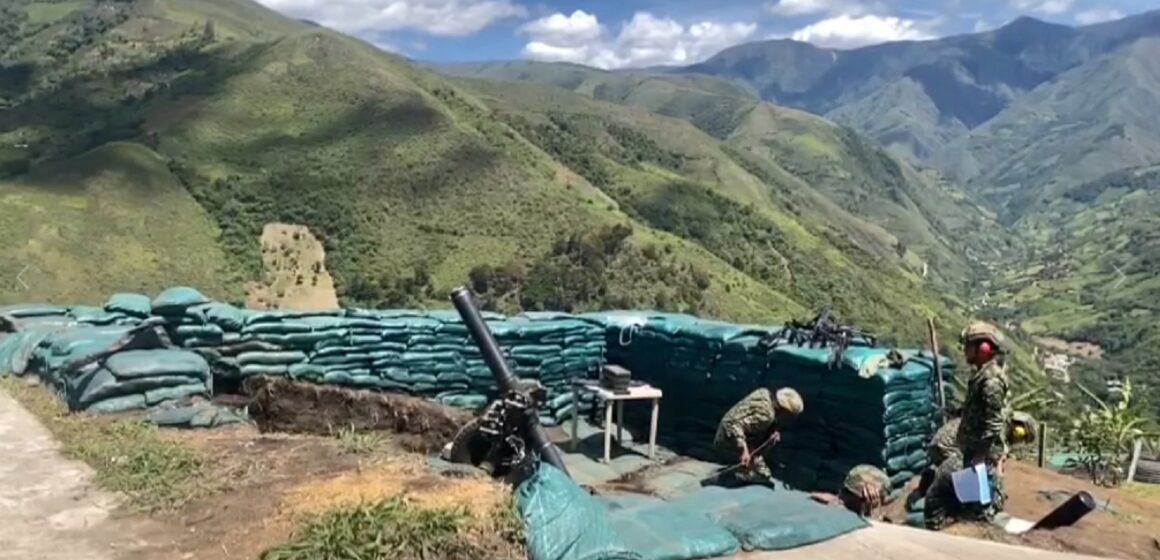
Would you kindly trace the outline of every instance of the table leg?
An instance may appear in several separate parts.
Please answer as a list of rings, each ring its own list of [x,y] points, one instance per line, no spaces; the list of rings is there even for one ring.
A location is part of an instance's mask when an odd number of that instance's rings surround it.
[[[616,401],[616,428],[617,426],[616,434],[617,444],[623,447],[623,439],[622,435],[623,427],[623,415],[624,401]]]
[[[611,459],[610,457],[611,441],[613,418],[613,401],[609,400],[605,400],[605,407],[604,444],[603,459],[605,463],[610,463]]]
[[[579,404],[580,406],[580,392],[578,386],[574,384],[572,390],[573,415],[571,421],[571,433],[570,446],[572,451],[576,451],[578,444]]]
[[[648,451],[648,456],[650,460],[655,459],[656,440],[659,414],[659,399],[653,399],[652,403],[651,412]]]

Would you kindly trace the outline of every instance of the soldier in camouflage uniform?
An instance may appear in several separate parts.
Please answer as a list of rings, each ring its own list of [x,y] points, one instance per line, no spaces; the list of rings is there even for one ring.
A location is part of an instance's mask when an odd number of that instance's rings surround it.
[[[774,395],[768,388],[761,388],[754,391],[736,404],[725,414],[720,423],[714,439],[714,446],[728,464],[738,460],[740,465],[734,476],[741,482],[767,483],[772,477],[772,473],[762,454],[750,455],[760,446],[770,441],[776,444],[780,435],[776,429],[777,422],[789,415],[796,415],[802,413],[803,405],[801,397],[795,390],[787,388],[780,389]]]
[[[846,508],[868,518],[876,516],[880,508],[888,502],[891,481],[883,471],[871,465],[863,464],[852,468],[846,477],[838,496],[842,503]]]
[[[935,433],[928,448],[928,469],[924,473],[918,489],[918,493],[925,493],[934,480],[934,476],[939,466],[952,456],[960,454],[957,445],[957,437],[961,422],[961,418],[955,413],[951,413],[952,417]],[[1008,428],[1008,441],[1013,444],[1030,444],[1036,441],[1035,421],[1029,414],[1017,411],[1012,413],[1012,418]]]
[[[981,464],[985,465],[992,492],[991,503],[978,512],[987,520],[1003,509],[1005,496],[1002,483],[1002,468],[1008,452],[1008,431],[1011,425],[1012,413],[1009,408],[1009,387],[1002,353],[1006,340],[998,329],[986,323],[976,322],[963,331],[962,340],[967,361],[975,368],[968,385],[960,422],[955,438],[957,453],[953,452],[938,466],[934,481],[926,492],[924,512],[926,526],[931,529],[942,529],[952,511],[964,508],[955,498],[951,474],[968,466]]]

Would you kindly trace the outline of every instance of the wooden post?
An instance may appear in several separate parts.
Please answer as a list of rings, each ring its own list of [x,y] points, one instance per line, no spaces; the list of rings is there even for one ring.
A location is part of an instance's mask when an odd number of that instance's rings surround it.
[[[1133,482],[1142,450],[1143,441],[1142,438],[1137,438],[1134,443],[1132,455],[1126,480],[1129,483]]]
[[[1048,425],[1044,422],[1039,422],[1039,432],[1038,449],[1037,466],[1041,469],[1045,467],[1046,461],[1047,449]]]
[[[928,326],[935,379],[935,384],[940,412],[945,422],[946,418],[946,406],[944,384],[941,369],[941,363],[937,339],[937,335],[935,330],[934,317],[928,318]]]

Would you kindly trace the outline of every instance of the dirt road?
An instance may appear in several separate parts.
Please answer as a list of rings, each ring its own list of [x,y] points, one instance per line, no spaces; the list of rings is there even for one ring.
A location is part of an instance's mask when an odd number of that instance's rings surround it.
[[[83,463],[68,460],[60,455],[57,442],[37,420],[4,391],[0,390],[0,466],[0,544],[0,560],[77,560],[113,560],[118,552],[136,543],[110,516],[117,500],[107,493],[96,491],[89,484],[93,472]]]

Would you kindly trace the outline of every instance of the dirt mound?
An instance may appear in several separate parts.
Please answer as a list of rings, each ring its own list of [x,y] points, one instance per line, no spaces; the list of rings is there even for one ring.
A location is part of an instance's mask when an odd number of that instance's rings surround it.
[[[263,432],[277,432],[333,435],[345,429],[360,431],[387,431],[405,448],[417,452],[428,453],[441,449],[472,416],[469,412],[443,406],[423,399],[401,395],[343,388],[258,375],[245,381],[245,391],[253,397],[248,407],[250,415]]]

